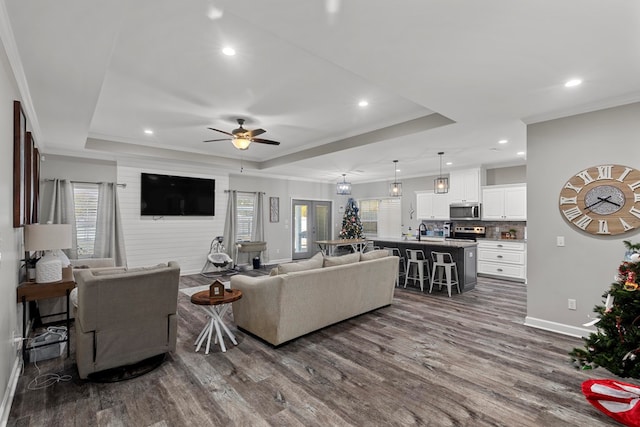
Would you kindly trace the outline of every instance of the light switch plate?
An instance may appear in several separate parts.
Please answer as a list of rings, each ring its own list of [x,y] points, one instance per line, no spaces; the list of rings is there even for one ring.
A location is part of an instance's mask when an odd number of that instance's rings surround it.
[[[560,247],[564,247],[565,245],[565,240],[564,236],[557,236],[557,246]]]

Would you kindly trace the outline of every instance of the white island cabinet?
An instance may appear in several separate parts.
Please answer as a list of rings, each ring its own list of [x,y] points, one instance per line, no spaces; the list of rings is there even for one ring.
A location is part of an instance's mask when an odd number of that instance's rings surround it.
[[[482,198],[483,202],[482,209],[482,219],[488,221],[495,220],[508,221],[526,221],[527,216],[526,191],[526,184],[516,184],[514,185],[500,185],[484,187],[482,190]]]
[[[507,279],[526,282],[526,244],[524,241],[492,240],[478,240],[478,273],[482,275],[494,276]]]
[[[420,220],[449,220],[449,199],[447,194],[436,194],[431,191],[418,191],[416,194],[416,218]]]

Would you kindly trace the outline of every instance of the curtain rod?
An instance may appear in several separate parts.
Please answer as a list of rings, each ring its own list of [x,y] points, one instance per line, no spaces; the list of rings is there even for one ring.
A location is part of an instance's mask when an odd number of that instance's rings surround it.
[[[68,181],[72,183],[89,184],[99,184],[103,182],[84,181],[81,181],[72,180]],[[126,188],[127,184],[125,183],[116,183],[117,186],[121,187]],[[51,182],[56,180],[54,179],[46,179],[43,181],[46,181]],[[106,183],[110,183],[112,182],[108,182]]]
[[[249,191],[235,190],[224,190],[225,193],[230,193],[228,192],[234,191],[242,193],[253,194],[267,194],[264,192],[253,192]]]

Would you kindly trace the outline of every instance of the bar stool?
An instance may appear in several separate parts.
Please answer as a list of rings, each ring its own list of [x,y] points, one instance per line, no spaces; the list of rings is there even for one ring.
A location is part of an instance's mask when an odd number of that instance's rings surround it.
[[[415,280],[419,280],[420,284],[421,291],[425,290],[424,289],[425,270],[426,268],[426,278],[428,282],[430,278],[429,260],[425,256],[423,251],[421,250],[406,249],[407,259],[407,271],[405,277],[404,287],[406,288],[409,279]],[[416,268],[414,269],[417,270],[417,275],[411,275],[411,268],[413,264]]]
[[[439,285],[440,290],[443,285],[447,286],[449,298],[451,295],[451,286],[456,285],[459,294],[461,293],[459,285],[456,263],[454,262],[450,253],[431,252],[431,256],[433,263],[433,267],[429,292],[431,293],[434,284]],[[438,279],[435,278],[436,270],[438,273]],[[443,280],[443,273],[446,280]]]
[[[399,286],[399,281],[401,277],[406,276],[407,271],[406,267],[406,263],[404,258],[401,254],[401,252],[398,248],[384,247],[383,249],[387,250],[390,256],[398,256],[399,258],[399,266],[398,275],[396,279],[396,286]]]

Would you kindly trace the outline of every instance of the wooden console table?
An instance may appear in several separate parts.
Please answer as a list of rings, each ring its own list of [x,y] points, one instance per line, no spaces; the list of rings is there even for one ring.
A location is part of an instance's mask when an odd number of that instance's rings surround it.
[[[23,329],[22,337],[26,340],[27,336],[26,307],[26,302],[59,297],[66,296],[66,311],[64,312],[47,315],[41,317],[49,317],[62,314],[66,314],[67,339],[52,343],[44,344],[39,347],[56,344],[60,342],[67,342],[67,358],[70,354],[70,305],[69,296],[71,291],[76,285],[74,281],[59,281],[61,282],[46,283],[24,282],[19,285],[17,289],[17,303],[22,302],[23,308]],[[23,360],[26,360],[27,350],[32,349],[27,347],[26,342],[22,345]]]

